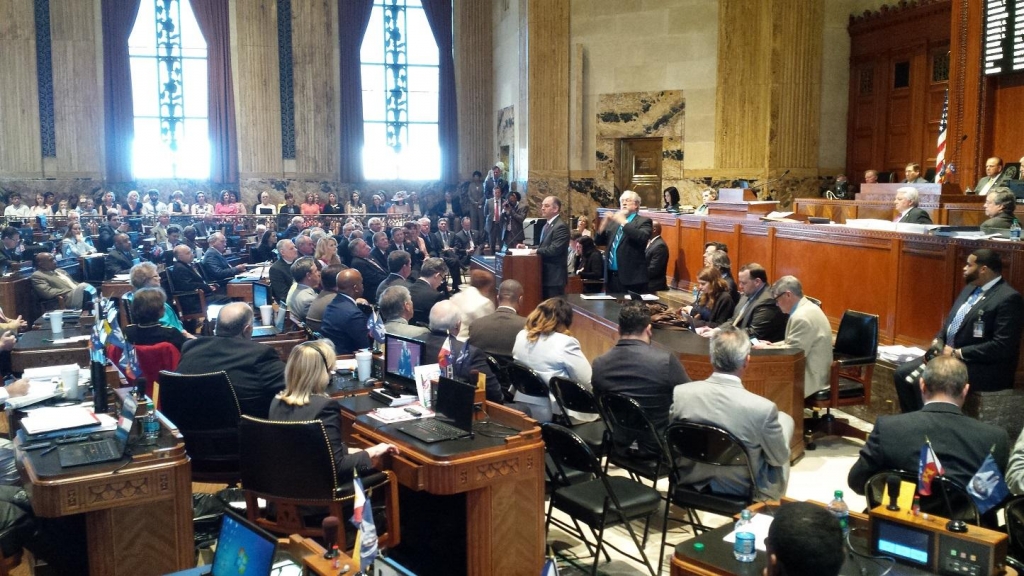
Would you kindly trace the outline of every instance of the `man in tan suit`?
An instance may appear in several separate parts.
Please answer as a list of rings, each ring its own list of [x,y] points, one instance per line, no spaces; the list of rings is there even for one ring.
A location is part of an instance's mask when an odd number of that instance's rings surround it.
[[[65,271],[57,268],[56,260],[52,254],[44,252],[36,255],[35,260],[35,270],[31,276],[32,285],[36,295],[45,309],[53,309],[58,307],[58,297],[64,297],[64,308],[78,309],[82,307],[83,297],[86,292],[94,293],[95,289],[87,283],[78,283]]]
[[[808,397],[828,386],[832,355],[831,325],[821,309],[803,295],[801,283],[793,276],[784,276],[771,285],[771,294],[779,308],[789,316],[786,327],[785,340],[773,343],[760,342],[755,348],[778,347],[800,348],[805,354],[804,397]]]

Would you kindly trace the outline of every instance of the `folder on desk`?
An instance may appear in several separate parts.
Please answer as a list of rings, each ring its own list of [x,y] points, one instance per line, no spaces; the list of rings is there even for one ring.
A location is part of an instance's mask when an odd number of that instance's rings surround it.
[[[65,407],[47,407],[34,410],[21,420],[21,424],[26,434],[35,435],[58,431],[97,427],[101,426],[101,421],[91,409],[79,406],[67,406]]]

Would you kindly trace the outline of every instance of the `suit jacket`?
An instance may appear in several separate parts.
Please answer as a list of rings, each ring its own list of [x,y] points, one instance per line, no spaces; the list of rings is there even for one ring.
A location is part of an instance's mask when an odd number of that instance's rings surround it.
[[[370,253],[370,258],[377,262],[383,270],[388,270],[388,255],[375,246]],[[345,260],[346,265],[350,265],[351,259],[351,254]]]
[[[967,301],[976,286],[968,285],[958,296],[945,320],[937,338],[956,349],[960,350],[967,368],[972,391],[989,391],[1013,388],[1015,372],[1018,364],[1021,334],[1022,311],[1024,307],[1021,295],[1002,278],[997,283],[979,298],[967,314],[951,342],[946,337],[949,326],[961,305]],[[979,318],[984,326],[981,337],[974,337],[974,327]]]
[[[515,311],[507,307],[499,307],[494,313],[476,319],[470,324],[468,343],[482,350],[488,354],[507,358],[511,358],[517,334],[525,328],[526,318],[518,315]]]
[[[495,203],[493,195],[488,195],[488,197],[484,204],[484,216],[485,218],[484,229],[491,237],[496,232],[493,227],[496,226],[500,226],[501,216],[501,207],[499,203],[499,216],[498,220],[494,220],[494,205]],[[500,231],[498,234],[500,239]]]
[[[363,281],[363,296],[372,303],[376,303],[377,299],[377,291],[378,287],[388,276],[386,269],[381,267],[372,259],[365,259],[357,257],[352,257],[352,267],[361,273]]]
[[[831,326],[823,311],[807,298],[802,298],[790,315],[786,325],[785,340],[776,344],[780,347],[800,348],[805,354],[804,394],[805,398],[824,388],[829,387],[829,378],[833,356]]]
[[[127,256],[115,248],[111,248],[107,253],[105,260],[105,279],[110,280],[117,274],[128,273],[136,260],[140,257],[135,250],[131,250]]]
[[[600,251],[595,250],[585,256],[580,255],[577,263],[579,266],[579,276],[584,279],[591,280],[604,280],[604,258]]]
[[[648,276],[648,290],[652,292],[667,290],[666,274],[669,256],[669,251],[666,243],[659,235],[650,242],[645,251],[645,258],[647,266]]]
[[[287,303],[288,310],[293,313],[303,322],[306,320],[308,313],[310,307],[317,297],[317,293],[315,289],[300,283],[292,293]]]
[[[336,295],[337,292],[321,291],[310,305],[307,311],[305,322],[315,331],[319,331],[327,307]]]
[[[684,420],[718,426],[732,433],[745,447],[754,473],[757,488],[762,496],[776,499],[783,495],[788,481],[789,443],[793,425],[792,419],[784,413],[780,413],[772,401],[745,390],[741,383],[721,373],[714,373],[706,380],[675,386],[670,416],[672,421]],[[681,482],[701,488],[710,487],[714,493],[744,495],[749,487],[749,473],[743,468],[725,468],[700,464],[688,464],[683,467]]]
[[[542,259],[542,286],[565,286],[567,282],[567,269],[565,265],[565,259],[569,244],[570,233],[568,227],[560,216],[556,216],[552,222],[546,226],[547,230],[542,233],[541,241],[537,248],[537,253]]]
[[[71,293],[77,284],[66,271],[59,269],[49,272],[36,269],[31,275],[31,281],[34,292],[40,301],[47,301],[55,299],[60,296]]]
[[[272,398],[284,388],[284,363],[273,348],[242,337],[210,336],[187,341],[182,347],[182,355],[177,370],[181,374],[204,374],[222,370],[226,372],[237,395],[242,414],[266,419]]]
[[[97,252],[104,253],[113,247],[113,239],[117,232],[114,228],[106,224],[104,224],[98,227],[98,237],[94,243]]]
[[[638,214],[622,228],[623,235],[618,247],[616,255],[619,279],[622,284],[627,285],[646,284],[648,280],[648,272],[645,255],[647,244],[652,234],[652,221],[648,218]],[[606,257],[610,263],[611,247],[620,227],[617,222],[611,221],[605,230],[596,235],[595,243],[608,246]]]
[[[667,428],[674,390],[677,385],[690,382],[688,375],[675,354],[636,339],[621,339],[610,350],[593,361],[593,376],[592,383],[595,394],[599,395],[610,392],[617,392],[635,399],[644,410],[658,431],[663,431]],[[657,453],[657,446],[646,447],[650,453]]]
[[[1002,212],[993,217],[983,222],[980,226],[982,232],[987,233],[997,232],[1011,228],[1014,220],[1014,215],[1006,212]]]
[[[351,354],[358,350],[369,347],[369,339],[367,327],[367,317],[347,295],[339,293],[325,310],[320,332],[324,337],[328,338],[334,343],[337,354]]]
[[[440,231],[430,234],[430,244],[428,244],[428,250],[432,248],[434,252],[431,255],[437,256],[446,248]],[[453,244],[456,233],[449,230],[447,233],[448,235],[448,243],[447,248],[454,248],[452,244]]]
[[[925,404],[921,410],[909,413],[879,417],[848,476],[848,484],[857,494],[863,494],[866,481],[876,473],[891,469],[918,470],[921,450],[927,436],[948,477],[964,486],[968,485],[994,445],[993,456],[1001,472],[1006,470],[1009,447],[1009,440],[1005,429],[976,420],[963,414],[956,405],[943,402]]]
[[[400,275],[391,272],[377,287],[376,296],[378,302],[384,291],[391,286],[399,285],[408,287],[408,280]]]
[[[411,321],[414,324],[425,326],[429,325],[429,317],[430,311],[434,304],[447,298],[444,294],[431,287],[426,281],[416,280],[409,285],[408,288],[412,299],[414,310],[414,315]]]
[[[177,261],[169,268],[169,276],[174,292],[190,292],[198,289],[207,294],[211,294],[213,290],[205,276],[202,267],[194,263],[190,266]]]
[[[222,282],[233,278],[236,274],[235,270],[227,261],[224,255],[215,249],[211,248],[204,253],[202,264],[208,278],[215,282]]]
[[[502,241],[506,246],[514,246],[519,243],[522,243],[525,237],[523,224],[527,214],[527,207],[525,202],[519,202],[516,206],[507,211],[503,210],[501,215]]]
[[[723,292],[718,297],[710,309],[704,306],[694,305],[691,311],[692,322],[695,327],[707,326],[712,327],[716,327],[726,322],[731,318],[735,311],[736,303],[728,292]],[[695,317],[699,313],[699,318]]]
[[[502,198],[506,198],[510,191],[509,183],[502,177],[498,178],[497,183],[493,177],[493,173],[490,173],[485,179],[483,185],[483,194],[490,199],[493,199],[493,190],[496,186],[501,188],[502,192]]]
[[[391,334],[423,340],[430,332],[427,328],[419,326],[410,325],[404,318],[395,318],[385,322],[385,332]],[[428,359],[423,362],[427,364],[433,363]]]
[[[780,310],[771,296],[769,288],[765,286],[755,297],[754,301],[747,305],[748,298],[744,295],[740,299],[736,306],[733,316],[728,322],[745,331],[753,337],[771,342],[784,340],[787,321],[787,315]]]
[[[461,265],[465,267],[469,266],[471,256],[482,253],[482,246],[486,241],[479,231],[473,230],[467,231],[461,230],[454,235],[451,241],[451,245],[455,250]],[[474,249],[470,252],[469,248],[471,241]]]
[[[917,207],[913,207],[897,222],[902,223],[924,224],[926,225],[934,223],[931,218],[925,210]]]
[[[277,421],[299,421],[320,420],[323,424],[334,456],[337,478],[342,482],[349,482],[353,475],[353,469],[358,469],[361,473],[372,467],[371,459],[365,451],[349,452],[343,441],[342,429],[340,417],[340,407],[335,399],[316,395],[310,397],[308,404],[300,406],[288,404],[277,398],[272,399],[269,410],[269,419]]]
[[[271,266],[269,272],[269,276],[271,287],[271,293],[274,300],[280,302],[285,302],[289,291],[294,281],[290,271],[290,264],[279,257]]]
[[[453,374],[455,379],[475,385],[477,381],[472,378],[472,371],[477,371],[485,376],[485,395],[487,400],[497,403],[502,404],[504,399],[500,384],[491,371],[486,359],[486,354],[480,350],[456,339],[455,336],[451,336],[452,357],[454,361]],[[436,363],[441,349],[448,338],[448,333],[428,331],[426,335],[420,339],[424,340],[423,360],[424,364]],[[463,355],[464,348],[468,346],[469,350]]]

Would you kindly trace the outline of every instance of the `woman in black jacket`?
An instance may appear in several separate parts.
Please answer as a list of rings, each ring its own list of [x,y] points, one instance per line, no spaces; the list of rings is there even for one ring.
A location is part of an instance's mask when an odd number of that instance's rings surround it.
[[[700,293],[694,305],[689,307],[685,307],[681,310],[690,316],[692,324],[696,327],[703,326],[716,327],[731,318],[736,304],[731,297],[728,286],[722,277],[718,269],[714,267],[705,267],[698,274],[698,285]]]

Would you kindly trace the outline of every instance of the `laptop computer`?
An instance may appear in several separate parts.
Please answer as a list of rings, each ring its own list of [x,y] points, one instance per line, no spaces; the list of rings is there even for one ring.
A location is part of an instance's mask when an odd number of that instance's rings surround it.
[[[212,564],[173,573],[171,576],[269,576],[273,568],[277,544],[277,539],[228,508],[222,517],[221,527]]]
[[[425,443],[431,443],[468,437],[472,437],[473,414],[474,410],[475,386],[441,376],[438,381],[437,406],[434,417],[404,422],[396,425],[396,429]]]
[[[112,437],[108,437],[101,440],[62,445],[57,448],[58,456],[61,467],[65,468],[97,463],[120,460],[124,456],[128,443],[129,434],[132,428],[137,407],[137,403],[131,395],[127,395],[124,400],[116,429]]]

